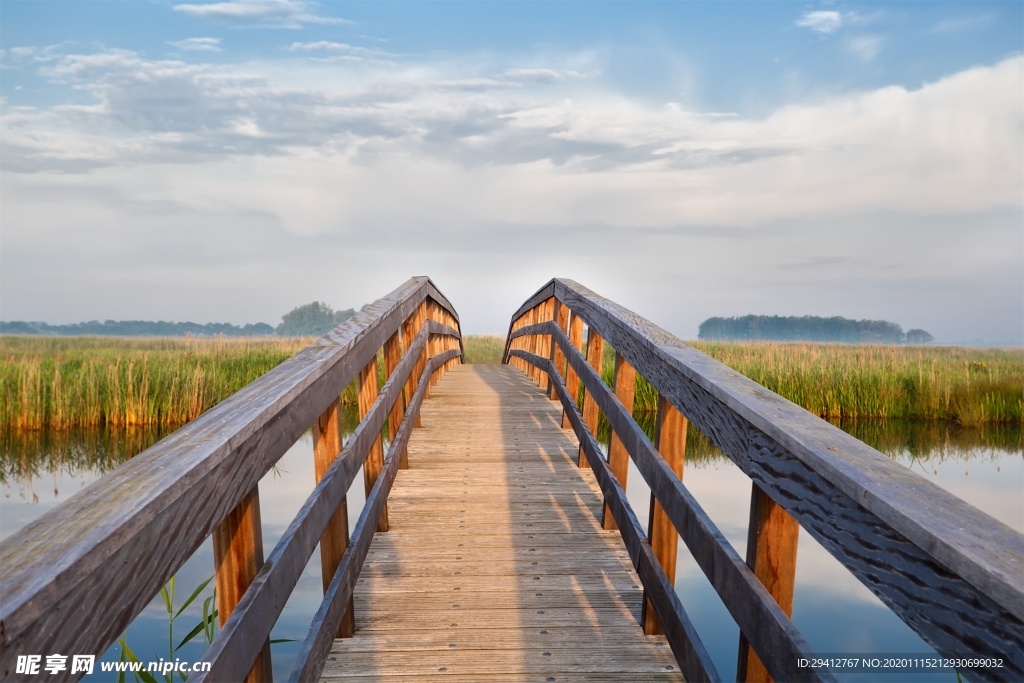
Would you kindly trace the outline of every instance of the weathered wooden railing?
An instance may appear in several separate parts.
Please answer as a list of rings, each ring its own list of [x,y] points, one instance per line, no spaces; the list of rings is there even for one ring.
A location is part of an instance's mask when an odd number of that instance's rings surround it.
[[[605,497],[605,528],[619,528],[646,592],[644,625],[648,632],[664,631],[688,681],[717,680],[719,676],[673,589],[677,540],[680,536],[740,628],[738,680],[833,680],[829,670],[799,667],[798,659],[813,660],[815,655],[790,619],[799,524],[943,656],[968,660],[999,659],[1002,667],[960,667],[967,678],[982,680],[1024,680],[1024,537],[838,429],[690,347],[657,326],[571,280],[555,279],[544,286],[513,315],[504,360],[526,371],[563,403],[565,426],[572,426],[581,444],[580,466],[592,466]],[[735,552],[681,481],[687,421],[704,433],[753,480],[746,562]],[[632,418],[634,383],[638,371],[660,393],[654,444]],[[624,495],[629,456],[652,490],[650,532],[646,535]],[[604,343],[615,350],[614,394],[600,378]],[[611,424],[612,440],[605,460],[595,439],[600,410]],[[581,413],[576,401],[580,381],[586,390]],[[585,358],[580,352],[584,323],[588,329]]]
[[[290,680],[317,679],[334,636],[352,634],[351,590],[375,529],[387,529],[386,499],[431,381],[462,356],[458,314],[427,277],[416,277],[366,308],[303,351],[17,533],[0,546],[0,608],[2,680],[22,680],[15,672],[16,656],[104,652],[203,541],[213,534],[219,616],[222,626],[205,657],[211,671],[190,676],[190,681],[271,681],[269,634],[316,546],[320,543],[325,595]],[[313,432],[317,485],[270,555],[264,561],[257,483],[310,426]],[[341,391],[358,377],[360,423],[342,449],[338,407]],[[345,496],[361,465],[364,469],[367,502],[350,539]],[[382,348],[387,382],[378,391],[378,353]],[[391,440],[387,458],[382,453],[382,428],[386,422]],[[46,680],[72,680],[79,677],[66,670]]]

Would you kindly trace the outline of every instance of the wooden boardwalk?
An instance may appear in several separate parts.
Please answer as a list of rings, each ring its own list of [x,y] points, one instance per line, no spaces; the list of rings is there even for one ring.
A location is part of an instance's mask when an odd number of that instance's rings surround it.
[[[664,636],[645,636],[638,623],[643,592],[617,532],[601,529],[602,498],[591,471],[576,467],[578,444],[571,431],[561,429],[561,410],[524,373],[509,366],[463,366],[452,369],[434,388],[422,411],[422,428],[415,431],[409,446],[410,469],[399,471],[389,502],[390,531],[375,536],[354,595],[356,632],[353,638],[335,641],[321,680],[411,681],[442,675],[449,681],[682,681],[678,668]]]

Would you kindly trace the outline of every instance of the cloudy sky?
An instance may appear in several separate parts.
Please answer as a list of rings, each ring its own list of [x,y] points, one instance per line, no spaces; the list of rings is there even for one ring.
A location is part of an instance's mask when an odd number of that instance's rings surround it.
[[[808,314],[883,319],[928,330],[943,342],[1024,343],[1024,2],[725,2],[306,2],[301,0],[76,2],[2,0],[0,9],[0,318],[66,323],[95,319],[149,319],[277,323],[284,311],[316,299],[344,309],[372,301],[413,275],[429,274],[459,309],[467,333],[503,333],[517,304],[553,276],[571,277],[689,339],[709,315]]]

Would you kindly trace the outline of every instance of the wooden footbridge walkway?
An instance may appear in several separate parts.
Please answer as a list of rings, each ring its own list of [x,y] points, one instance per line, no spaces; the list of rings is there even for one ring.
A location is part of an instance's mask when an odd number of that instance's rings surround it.
[[[721,680],[674,587],[677,552],[689,552],[739,627],[738,678],[753,681],[836,680],[791,620],[798,529],[805,529],[968,680],[1024,680],[1024,537],[842,432],[682,343],[659,327],[570,280],[551,280],[512,315],[503,366],[461,366],[461,329],[455,309],[426,277],[413,278],[278,367],[0,544],[0,681],[40,680],[23,672],[26,657],[103,653],[200,545],[213,536],[220,629],[192,682],[271,681],[270,633],[313,553],[319,548],[324,595],[288,681],[410,681],[437,676],[456,681]],[[682,483],[687,425],[705,433],[752,481],[736,502],[751,506],[746,558],[740,557]],[[312,429],[317,485],[275,547],[264,553],[258,483],[305,431]],[[643,376],[659,394],[656,434],[650,439],[631,417],[637,374]],[[651,491],[651,517],[641,525],[624,493],[631,460]],[[338,396],[353,380],[358,384],[360,424],[342,444]],[[350,530],[346,499],[361,469],[366,502]],[[615,378],[609,388],[599,375],[606,345],[615,352]],[[596,440],[600,415],[612,428],[607,451]],[[44,676],[46,681],[75,680],[82,675],[67,668]]]
[[[447,681],[587,681],[592,680],[681,681],[678,666],[664,636],[645,636],[638,622],[644,593],[617,532],[601,529],[602,497],[591,470],[578,468],[578,442],[561,427],[561,410],[522,372],[507,366],[459,366],[438,382],[422,411],[423,427],[415,432],[409,444],[410,468],[399,472],[388,501],[389,531],[375,536],[355,590],[355,637],[336,640],[321,680],[408,681],[443,675]]]

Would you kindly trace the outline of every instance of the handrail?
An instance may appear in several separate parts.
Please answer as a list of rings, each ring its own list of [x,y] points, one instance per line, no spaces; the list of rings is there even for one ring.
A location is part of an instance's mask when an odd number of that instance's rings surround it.
[[[945,657],[1002,658],[1005,668],[964,668],[973,679],[1024,678],[1024,587],[1024,537],[838,429],[690,347],[656,325],[570,280],[555,279],[545,285],[512,316],[504,361],[542,372],[551,381],[606,496],[606,503],[618,518],[615,489],[602,481],[617,467],[612,452],[607,462],[591,453],[597,420],[579,418],[574,392],[564,388],[578,379],[585,386],[587,403],[600,409],[650,487],[653,501],[659,503],[741,629],[740,678],[760,662],[774,679],[828,678],[828,672],[796,668],[796,654],[809,650],[787,615],[792,596],[797,522],[900,617]],[[632,418],[631,411],[603,384],[598,358],[585,359],[567,334],[583,321],[589,329],[592,349],[607,339],[620,359],[653,384],[667,410],[678,410],[730,457],[753,481],[747,563],[742,562]],[[647,538],[635,549],[636,524],[619,525],[654,609],[687,677],[710,677],[705,666],[684,651],[693,647],[671,623],[686,624],[683,610],[657,601],[662,588],[648,585]],[[782,575],[769,577],[768,564],[783,567]],[[654,570],[654,583],[664,585],[663,577]],[[757,653],[748,662],[746,643]],[[625,488],[624,471],[615,486]]]
[[[218,564],[218,606],[223,626],[206,657],[216,670],[231,673],[216,680],[270,679],[266,638],[316,544],[344,508],[344,496],[358,468],[371,457],[389,413],[402,415],[390,453],[403,449],[430,379],[463,357],[457,312],[427,277],[414,277],[270,372],[0,543],[0,642],[3,668],[0,680],[13,679],[16,655],[58,652],[102,653],[207,537],[213,533]],[[326,456],[333,461],[266,564],[263,560],[256,485],[318,417],[337,448]],[[369,392],[376,395],[377,353],[402,347],[403,359],[388,370],[389,380],[367,410],[361,410],[361,424],[342,450],[336,420],[323,422],[335,409],[341,392],[358,374]],[[336,559],[344,567],[353,551],[346,532],[333,531],[344,555]],[[225,596],[232,584],[242,584],[234,596]],[[325,584],[337,577],[332,568]],[[383,499],[373,507],[383,513]],[[367,480],[368,490],[381,482]],[[64,681],[77,679],[65,671]]]

